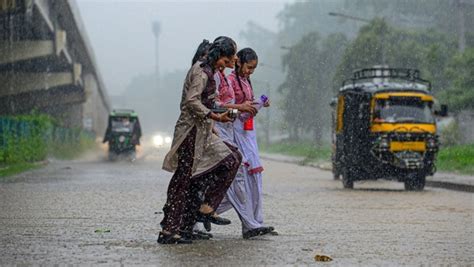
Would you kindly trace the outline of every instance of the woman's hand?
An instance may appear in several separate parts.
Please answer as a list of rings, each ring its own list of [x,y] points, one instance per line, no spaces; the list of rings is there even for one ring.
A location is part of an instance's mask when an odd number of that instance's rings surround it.
[[[253,106],[251,101],[246,101],[243,103],[238,105],[237,109],[242,112],[246,112],[249,113],[253,116],[255,116],[257,114],[258,110]]]
[[[234,121],[234,118],[232,118],[229,116],[229,112],[231,111],[227,111],[227,112],[219,114],[220,118],[220,122],[225,122],[223,123],[232,122]]]
[[[231,111],[226,111],[228,112],[218,114],[214,113],[211,113],[211,119],[215,120],[216,121],[225,123],[234,121],[234,119],[229,116],[229,112]]]
[[[212,133],[213,133],[218,136],[219,136],[219,134],[218,130],[214,127],[212,127]]]
[[[270,105],[270,100],[267,100],[264,104],[263,106],[265,107],[269,107]]]

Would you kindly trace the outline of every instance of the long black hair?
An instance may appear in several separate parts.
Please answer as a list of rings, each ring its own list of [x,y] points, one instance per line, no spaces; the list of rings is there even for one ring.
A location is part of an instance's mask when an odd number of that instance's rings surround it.
[[[212,44],[208,40],[204,39],[200,45],[199,43],[199,45],[192,60],[192,67],[197,61],[202,60],[206,57]]]
[[[247,63],[253,60],[257,60],[258,62],[258,57],[255,51],[251,48],[245,48],[240,50],[237,54],[241,67],[242,66],[246,63]],[[242,83],[241,82],[239,72],[240,69],[239,64],[235,64],[235,71],[237,79],[238,82],[240,87],[244,93],[245,95],[245,91],[243,91]],[[251,87],[251,82],[249,77],[248,80]]]
[[[207,57],[202,65],[206,64],[210,66],[212,68],[219,58],[224,57],[230,57],[235,55],[236,51],[236,43],[230,38],[225,36],[221,36],[217,38],[216,38],[210,47],[208,52]]]

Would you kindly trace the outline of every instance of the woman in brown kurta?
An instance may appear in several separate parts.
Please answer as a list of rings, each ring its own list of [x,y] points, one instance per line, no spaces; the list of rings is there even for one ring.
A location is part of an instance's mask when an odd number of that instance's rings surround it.
[[[221,37],[214,42],[209,50],[207,58],[194,64],[188,73],[184,83],[180,107],[182,112],[176,124],[172,146],[163,163],[163,169],[174,172],[168,188],[167,201],[163,209],[164,217],[161,223],[162,229],[157,242],[164,244],[179,243],[192,243],[189,239],[182,238],[179,231],[190,232],[198,217],[202,221],[224,224],[231,222],[217,216],[212,207],[216,203],[220,203],[233,180],[241,162],[241,156],[235,147],[222,141],[219,137],[212,132],[213,121],[228,122],[232,121],[227,113],[217,114],[211,111],[214,105],[216,94],[216,86],[213,77],[216,69],[224,68],[228,62],[234,60],[236,49],[235,42],[227,37]]]

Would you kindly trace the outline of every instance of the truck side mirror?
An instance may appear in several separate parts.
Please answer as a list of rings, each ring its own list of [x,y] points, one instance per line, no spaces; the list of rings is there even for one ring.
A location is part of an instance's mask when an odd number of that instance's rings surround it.
[[[441,104],[439,112],[437,109],[434,113],[435,115],[439,116],[444,117],[448,116],[448,106],[446,105],[442,105]]]

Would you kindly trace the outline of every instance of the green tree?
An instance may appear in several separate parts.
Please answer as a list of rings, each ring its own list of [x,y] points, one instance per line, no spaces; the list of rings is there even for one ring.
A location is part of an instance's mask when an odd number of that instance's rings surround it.
[[[461,32],[464,32],[467,46],[473,46],[472,40],[468,36],[473,33],[473,28],[468,25],[474,25],[474,3],[469,0],[369,0],[346,0],[346,10],[351,14],[355,16],[361,16],[368,19],[375,17],[383,17],[391,24],[397,27],[407,29],[435,29],[453,38],[458,42]]]
[[[329,120],[327,113],[328,104],[332,96],[331,89],[332,78],[336,69],[337,64],[340,60],[347,44],[347,38],[341,34],[330,35],[326,39],[322,39],[318,33],[313,32],[306,35],[296,45],[295,44],[283,58],[283,64],[287,70],[287,75],[285,80],[279,88],[279,90],[284,96],[283,106],[284,120],[288,128],[291,139],[300,139],[300,132],[313,132],[313,141],[318,144],[321,144],[324,130],[328,128]]]
[[[298,139],[301,132],[307,133],[311,130],[314,135],[314,140],[319,140],[318,128],[322,131],[326,128],[328,116],[318,116],[327,113],[327,106],[331,93],[329,89],[336,90],[340,87],[342,80],[350,77],[355,69],[385,64],[391,67],[416,68],[421,70],[422,77],[431,81],[435,95],[442,97],[445,90],[465,90],[454,86],[455,76],[446,71],[449,65],[453,69],[451,61],[458,50],[459,32],[462,27],[459,19],[461,14],[464,20],[466,44],[468,48],[474,45],[473,27],[468,27],[474,24],[474,5],[467,0],[317,0],[312,1],[299,1],[286,5],[279,15],[280,29],[278,33],[272,33],[257,25],[250,23],[243,35],[253,47],[258,48],[262,66],[256,73],[254,80],[272,81],[272,86],[281,81],[279,88],[283,100],[279,107],[283,115],[282,120],[291,133],[291,138]],[[370,23],[329,16],[329,12],[335,12],[368,20],[372,19]],[[338,31],[344,33],[346,40],[331,40]],[[276,71],[280,65],[280,58],[286,70],[285,74]],[[455,96],[468,99],[470,93],[462,93]],[[312,46],[303,44],[311,37],[314,42]],[[291,47],[289,51],[280,48]],[[336,44],[345,44],[340,47]]]
[[[344,79],[351,77],[352,72],[357,69],[371,67],[375,65],[387,65],[391,67],[406,68],[413,68],[421,70],[423,77],[429,80],[434,84],[433,89],[435,93],[445,90],[449,85],[450,81],[446,76],[444,71],[450,58],[456,53],[456,42],[452,40],[444,34],[431,30],[405,30],[397,29],[389,25],[383,19],[377,18],[366,26],[362,27],[357,37],[348,47],[338,67],[335,77],[335,91]]]
[[[323,1],[297,1],[286,6],[277,16],[282,27],[281,31],[279,33],[279,41],[285,45],[290,45],[300,41],[302,37],[311,32],[317,31],[323,38],[333,33],[342,32],[348,35],[356,33],[361,23],[337,23],[334,17],[329,16],[329,12],[343,10],[347,4],[345,0],[327,0]]]
[[[454,56],[449,63],[446,69],[446,77],[452,81],[451,87],[447,90],[444,91],[439,94],[439,98],[446,102],[451,110],[457,112],[466,109],[474,110],[474,48],[467,48],[464,53],[459,53]]]

